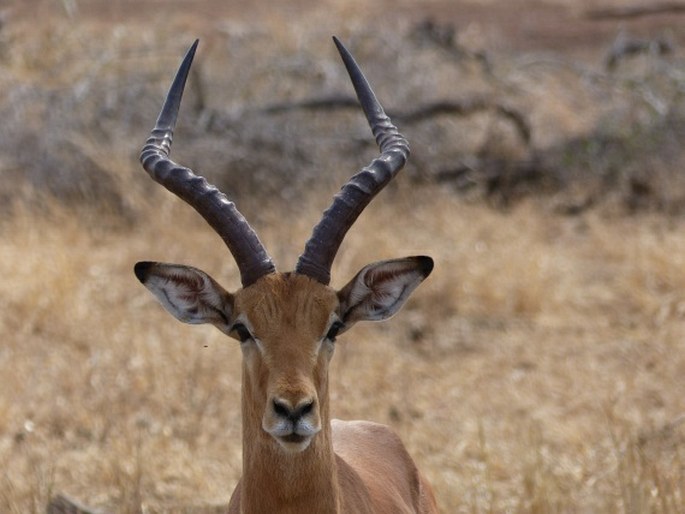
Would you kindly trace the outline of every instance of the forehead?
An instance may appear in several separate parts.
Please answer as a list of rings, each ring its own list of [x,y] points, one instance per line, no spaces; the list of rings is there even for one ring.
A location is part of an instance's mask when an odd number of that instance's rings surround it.
[[[246,316],[259,338],[267,338],[275,333],[279,333],[296,331],[301,334],[319,338],[328,325],[331,313],[338,307],[337,295],[333,289],[305,276],[292,273],[274,273],[263,277],[254,284],[236,294],[235,303],[236,315]]]

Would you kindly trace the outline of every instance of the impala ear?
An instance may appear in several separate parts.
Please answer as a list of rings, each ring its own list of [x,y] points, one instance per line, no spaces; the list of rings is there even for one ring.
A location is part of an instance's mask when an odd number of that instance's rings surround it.
[[[222,288],[217,282],[204,272],[191,266],[148,262],[138,262],[134,268],[134,273],[144,286],[152,292],[165,309],[180,321],[191,324],[199,324],[210,323],[228,334],[233,306],[233,296]]]
[[[402,306],[416,287],[430,274],[433,268],[433,261],[430,257],[422,256],[416,256],[373,263],[366,266],[342,289],[338,293],[340,304],[340,316],[346,330],[355,322],[364,320],[379,321],[387,319],[395,314]]]

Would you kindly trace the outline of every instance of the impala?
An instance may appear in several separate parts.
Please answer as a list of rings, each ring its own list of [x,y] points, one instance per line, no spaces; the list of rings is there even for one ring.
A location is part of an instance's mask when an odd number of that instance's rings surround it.
[[[351,54],[333,38],[382,154],[347,182],[315,228],[293,272],[279,273],[257,236],[229,198],[194,172],[169,160],[173,132],[185,84],[198,42],[191,45],[176,75],[155,126],[142,151],[140,160],[151,177],[192,206],[225,241],[239,268],[243,288],[230,294],[205,272],[189,266],[148,262],[137,262],[134,273],[168,311],[180,321],[193,324],[209,323],[240,342],[242,353],[242,413],[243,475],[231,497],[228,513],[259,514],[286,513],[308,514],[347,513],[437,513],[434,495],[398,437],[388,427],[365,421],[342,421],[330,419],[328,367],[334,351],[336,337],[361,320],[385,320],[397,312],[414,289],[428,276],[434,266],[431,257],[417,256],[377,262],[365,266],[339,292],[329,287],[331,265],[346,232],[372,199],[404,165],[409,153],[408,143],[389,120]]]

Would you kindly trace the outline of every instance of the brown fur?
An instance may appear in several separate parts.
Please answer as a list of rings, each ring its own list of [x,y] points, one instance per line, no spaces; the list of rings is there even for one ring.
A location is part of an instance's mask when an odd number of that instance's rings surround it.
[[[433,263],[428,258],[416,257],[374,263],[366,266],[340,293],[304,275],[272,273],[234,294],[228,293],[203,271],[186,266],[140,262],[136,267],[137,276],[175,317],[188,323],[212,323],[226,333],[242,340],[243,364],[242,383],[243,475],[231,499],[228,511],[233,514],[336,514],[340,513],[369,514],[436,513],[437,508],[432,494],[400,440],[389,428],[368,422],[344,422],[330,419],[328,369],[334,350],[332,326],[344,330],[359,320],[382,320],[394,315],[413,289],[429,274]]]
[[[322,347],[318,353],[315,348],[325,331],[330,316],[339,306],[335,291],[303,276],[274,274],[263,278],[253,286],[236,294],[236,316],[245,315],[250,321],[254,336],[262,341],[266,349],[263,355],[253,347],[246,348],[243,369],[243,476],[232,497],[229,509],[231,514],[274,513],[394,513],[427,513],[438,512],[432,492],[422,479],[410,456],[397,436],[386,427],[368,422],[331,421],[329,416],[328,365],[333,351]],[[312,386],[316,394],[321,427],[308,448],[300,453],[287,453],[262,427],[262,417],[269,388],[273,388],[297,402],[297,397],[310,395]]]

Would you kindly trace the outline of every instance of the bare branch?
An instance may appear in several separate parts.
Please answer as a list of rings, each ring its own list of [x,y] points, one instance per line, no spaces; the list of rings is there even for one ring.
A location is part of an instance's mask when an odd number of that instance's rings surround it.
[[[585,13],[586,18],[592,20],[625,19],[630,19],[644,16],[660,14],[666,14],[685,13],[685,3],[679,2],[664,2],[648,5],[641,5],[618,7],[610,7],[590,10]]]
[[[463,116],[468,116],[479,112],[491,110],[500,116],[509,120],[516,128],[521,138],[527,145],[531,142],[532,130],[528,121],[522,113],[513,108],[483,97],[476,97],[463,100],[444,100],[432,102],[418,107],[413,110],[392,115],[397,119],[406,123],[413,123],[425,120],[441,114]]]
[[[467,116],[484,111],[492,111],[499,116],[505,118],[513,124],[522,140],[528,145],[531,141],[532,131],[530,124],[523,113],[511,107],[484,97],[474,97],[461,100],[439,100],[427,103],[405,112],[388,112],[389,117],[403,123],[417,123],[441,115]],[[307,99],[291,102],[276,103],[264,107],[261,112],[271,114],[295,110],[311,110],[358,109],[358,103],[354,98],[340,95],[335,96]]]

